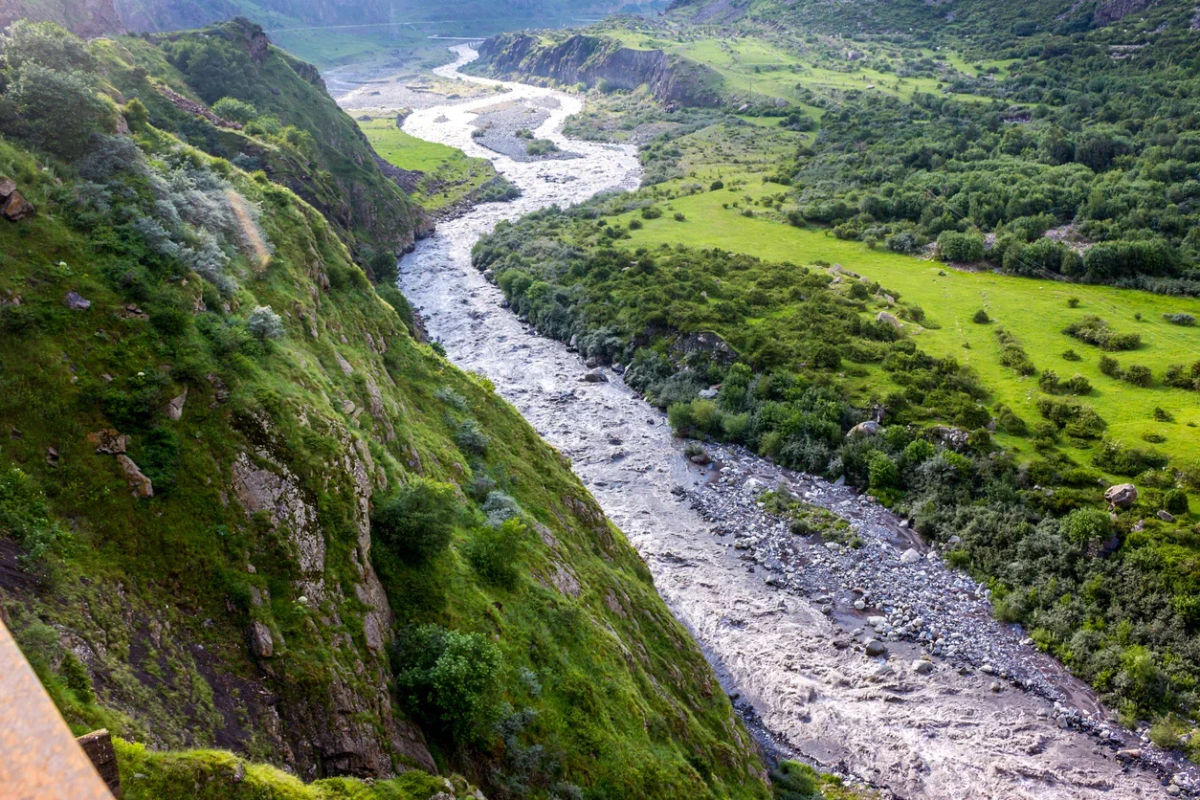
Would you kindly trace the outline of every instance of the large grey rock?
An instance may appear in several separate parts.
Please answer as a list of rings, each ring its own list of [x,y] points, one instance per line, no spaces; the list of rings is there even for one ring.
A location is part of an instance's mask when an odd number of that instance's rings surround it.
[[[269,658],[273,657],[274,646],[272,634],[268,626],[261,622],[255,621],[251,626],[249,632],[249,642],[250,650],[256,658]]]
[[[1119,508],[1129,508],[1138,500],[1138,491],[1133,484],[1126,483],[1111,486],[1105,492],[1104,496],[1107,502],[1114,507]]]
[[[886,646],[880,641],[873,639],[868,639],[865,644],[865,651],[868,656],[877,657],[886,656],[888,652]]]
[[[606,376],[602,371],[597,369],[598,370],[593,370],[585,374],[583,381],[591,383],[598,383],[607,382],[608,380]]]
[[[915,674],[922,675],[927,675],[933,672],[934,667],[931,662],[923,659],[913,661],[912,670]]]
[[[855,438],[863,436],[868,436],[877,434],[882,430],[882,426],[877,422],[873,420],[868,420],[855,425],[847,434],[847,438]]]
[[[890,325],[894,328],[899,329],[903,327],[903,323],[894,315],[885,311],[880,311],[876,316],[876,321]]]
[[[177,421],[182,418],[183,410],[188,394],[188,389],[185,387],[183,392],[170,400],[164,410],[164,414],[169,420]]]
[[[93,303],[74,291],[70,291],[65,296],[64,301],[67,307],[72,310],[89,310]]]
[[[920,554],[915,548],[910,548],[902,554],[900,559],[902,563],[909,564],[915,563],[920,560]]]
[[[143,473],[135,462],[126,455],[118,454],[117,459],[126,480],[134,497],[139,498],[150,498],[154,496],[152,481]]]

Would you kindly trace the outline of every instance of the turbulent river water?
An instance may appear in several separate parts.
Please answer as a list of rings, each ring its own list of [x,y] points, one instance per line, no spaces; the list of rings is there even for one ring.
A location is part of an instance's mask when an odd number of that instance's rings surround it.
[[[703,648],[744,717],[768,750],[779,755],[795,755],[897,798],[1147,798],[1190,793],[1191,770],[1165,762],[1145,740],[1118,728],[1090,691],[1031,646],[1020,630],[992,620],[986,590],[948,568],[911,535],[901,520],[845,487],[788,472],[737,448],[710,448],[715,463],[703,468],[690,463],[662,415],[606,369],[607,383],[583,382],[588,369],[565,345],[539,336],[502,306],[503,295],[470,265],[470,246],[498,223],[553,204],[568,206],[605,190],[634,188],[641,174],[634,148],[567,140],[561,133],[562,121],[581,108],[581,98],[540,87],[504,82],[507,91],[415,111],[404,122],[406,132],[487,158],[524,192],[514,203],[481,205],[443,224],[401,261],[401,287],[455,364],[486,375],[544,437],[572,460],[574,469],[647,562],[662,596]],[[473,115],[500,100],[520,100],[551,112],[534,134],[552,140],[579,158],[521,163],[482,148],[471,136]],[[790,534],[785,525],[757,509],[755,493],[780,484],[851,521],[865,545],[855,551]],[[475,53],[463,45],[456,63],[438,70],[443,78],[498,84],[456,73]],[[888,653],[867,655],[867,640],[880,639]]]

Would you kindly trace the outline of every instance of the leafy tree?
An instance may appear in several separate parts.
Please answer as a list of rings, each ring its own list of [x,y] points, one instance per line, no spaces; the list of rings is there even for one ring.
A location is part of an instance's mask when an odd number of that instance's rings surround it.
[[[502,659],[498,647],[482,635],[445,629],[433,623],[403,632],[392,644],[391,655],[398,693],[408,710],[430,730],[447,741],[459,742],[484,737],[497,713],[496,703]]]
[[[423,563],[429,561],[446,549],[450,542],[455,524],[459,516],[459,499],[453,486],[423,478],[416,478],[398,489],[396,493],[376,508],[371,519],[372,536],[390,550],[411,563]]]
[[[285,332],[281,317],[268,306],[260,306],[253,309],[247,320],[247,327],[251,334],[261,341],[281,338]]]
[[[36,146],[64,159],[73,160],[83,155],[93,134],[112,130],[115,125],[115,110],[111,102],[97,94],[90,79],[81,72],[69,70],[63,71],[47,67],[32,60],[22,64],[11,77],[11,82],[6,97],[20,117],[20,122],[9,132],[28,139]]]

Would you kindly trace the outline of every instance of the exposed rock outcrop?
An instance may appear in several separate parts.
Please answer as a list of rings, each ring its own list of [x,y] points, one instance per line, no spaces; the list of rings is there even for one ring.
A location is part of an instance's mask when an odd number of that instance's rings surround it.
[[[565,85],[581,83],[591,87],[602,83],[616,89],[632,90],[644,83],[661,102],[689,106],[709,107],[719,105],[721,78],[713,69],[690,60],[668,55],[660,50],[639,50],[623,47],[617,41],[596,36],[574,35],[557,44],[547,45],[531,34],[501,34],[488,40],[479,47],[480,59],[495,74],[546,78]]]

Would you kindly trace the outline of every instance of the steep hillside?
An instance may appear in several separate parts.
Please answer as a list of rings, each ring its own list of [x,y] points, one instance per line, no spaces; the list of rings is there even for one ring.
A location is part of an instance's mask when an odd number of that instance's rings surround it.
[[[173,129],[222,153],[222,141],[249,142],[252,132],[170,113],[155,97],[182,78],[167,63],[187,37],[164,42],[160,56],[142,39],[82,43],[52,29],[24,26],[5,39],[0,149],[4,221],[0,221],[0,421],[0,605],[14,633],[69,720],[81,729],[102,725],[154,748],[218,746],[290,768],[306,779],[341,775],[386,776],[407,768],[458,770],[494,797],[765,797],[757,752],[698,650],[658,598],[645,567],[556,454],[480,379],[462,373],[407,333],[398,292],[373,289],[331,222],[281,183],[189,145]],[[233,762],[205,757],[134,770],[163,790],[196,785],[186,769],[240,772]],[[316,113],[283,82],[275,84],[297,115]],[[267,50],[266,63],[293,65]],[[143,756],[123,749],[127,767]]]
[[[124,28],[121,17],[111,0],[0,0],[0,31],[19,19],[54,22],[68,28],[78,35],[87,38],[121,32]]]

